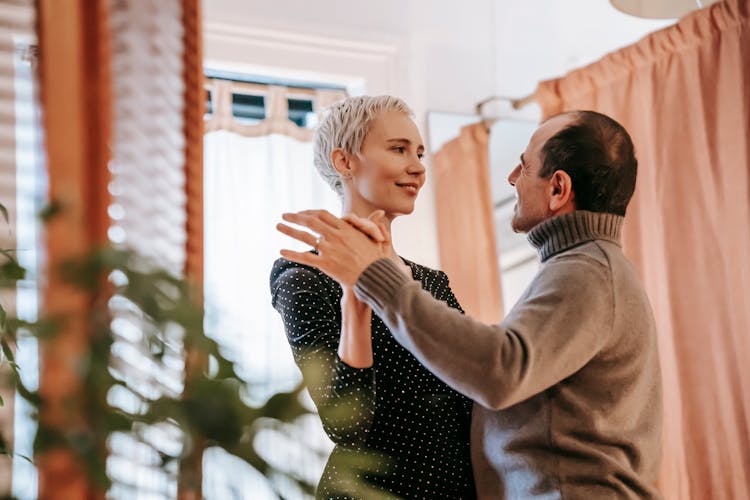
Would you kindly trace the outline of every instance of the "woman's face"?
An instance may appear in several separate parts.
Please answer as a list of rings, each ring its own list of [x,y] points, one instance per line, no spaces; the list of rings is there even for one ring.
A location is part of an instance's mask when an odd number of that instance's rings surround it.
[[[421,161],[424,151],[422,138],[413,120],[407,115],[398,111],[386,111],[377,115],[373,121],[360,149],[360,154],[350,156],[351,178],[345,185],[351,200],[351,209],[362,216],[379,209],[384,210],[388,218],[411,213],[414,209],[415,200],[425,181],[425,169]]]

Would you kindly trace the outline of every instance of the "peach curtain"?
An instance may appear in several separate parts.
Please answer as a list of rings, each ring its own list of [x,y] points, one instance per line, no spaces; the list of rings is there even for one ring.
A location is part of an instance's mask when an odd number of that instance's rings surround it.
[[[490,188],[489,153],[488,144],[489,132],[484,124],[478,123],[463,128],[458,137],[445,144],[433,157],[433,164],[440,261],[441,267],[448,275],[454,293],[467,314],[488,323],[499,323],[503,315],[498,261],[493,220],[493,206]]]
[[[675,25],[659,31],[584,68],[539,85],[536,96],[546,117],[571,109],[594,109],[619,120],[633,135],[640,164],[636,192],[627,214],[624,232],[624,249],[636,266],[650,296],[658,326],[665,396],[664,453],[659,485],[667,499],[750,499],[750,380],[743,370],[750,356],[750,35],[748,20],[750,4],[747,0],[725,0],[685,17]]]

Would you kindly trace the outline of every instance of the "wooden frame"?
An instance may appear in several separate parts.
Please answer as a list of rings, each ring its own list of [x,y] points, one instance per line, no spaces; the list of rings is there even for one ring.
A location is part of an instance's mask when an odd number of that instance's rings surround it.
[[[197,306],[203,308],[203,271],[204,267],[203,250],[203,181],[204,87],[200,0],[182,0],[184,35],[183,75],[185,84],[184,119],[183,127],[185,138],[185,163],[187,230],[185,276],[196,284],[195,301]],[[178,481],[178,498],[182,500],[202,499],[202,458],[205,447],[204,439],[194,434],[191,438],[193,447],[187,457],[181,460]],[[207,367],[207,359],[205,354],[189,345],[185,345],[185,379],[184,396],[189,396],[191,389],[191,376],[201,374]]]
[[[83,432],[87,427],[83,381],[77,368],[90,353],[90,335],[87,320],[94,298],[64,283],[55,271],[61,262],[84,254],[107,241],[108,215],[108,145],[111,133],[108,6],[107,0],[37,0],[40,85],[44,115],[50,199],[60,203],[63,211],[48,224],[46,235],[48,279],[43,293],[44,307],[50,316],[63,315],[68,319],[55,337],[40,344],[41,357],[40,392],[43,402],[39,417],[40,425],[56,430],[80,428]],[[39,498],[104,498],[104,490],[92,484],[85,468],[74,452],[63,445],[58,445],[38,455]]]

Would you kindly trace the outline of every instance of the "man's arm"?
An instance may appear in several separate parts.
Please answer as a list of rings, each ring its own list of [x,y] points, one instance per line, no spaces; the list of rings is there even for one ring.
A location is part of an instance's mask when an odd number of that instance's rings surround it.
[[[401,273],[393,262],[384,259],[387,239],[376,240],[376,232],[366,231],[368,236],[348,223],[324,211],[305,211],[299,213],[282,215],[285,221],[304,226],[321,236],[319,240],[312,234],[279,223],[278,230],[295,239],[312,245],[317,243],[318,254],[281,250],[282,255],[290,260],[316,267],[344,286],[354,286],[358,297],[370,305],[391,330],[395,338],[435,374],[453,388],[489,408],[504,408],[540,392],[573,374],[595,356],[608,339],[613,323],[613,294],[610,271],[606,266],[589,257],[579,256],[552,259],[545,264],[524,295],[500,325],[490,326],[463,315],[422,291],[421,286]]]
[[[387,325],[396,339],[418,358],[429,369],[450,386],[488,408],[501,409],[531,397],[573,374],[595,356],[607,340],[612,324],[612,291],[608,268],[597,262],[583,257],[563,259],[547,264],[518,303],[500,325],[486,325],[451,309],[422,290],[418,283],[408,280],[389,260],[381,259],[369,266],[357,281],[355,291],[360,300],[368,303]]]

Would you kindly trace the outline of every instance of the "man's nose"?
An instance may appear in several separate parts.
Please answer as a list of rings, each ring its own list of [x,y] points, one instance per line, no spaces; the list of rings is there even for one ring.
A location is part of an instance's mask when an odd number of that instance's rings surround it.
[[[508,181],[510,185],[515,187],[515,184],[519,174],[521,165],[517,165],[509,175],[508,177]]]

